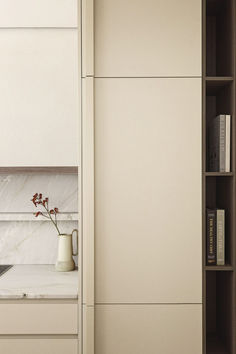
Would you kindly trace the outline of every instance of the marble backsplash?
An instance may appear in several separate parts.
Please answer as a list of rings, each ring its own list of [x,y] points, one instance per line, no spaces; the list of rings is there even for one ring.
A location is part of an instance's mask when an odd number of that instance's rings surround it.
[[[61,233],[70,233],[74,228],[78,228],[78,176],[71,174],[43,174],[24,174],[0,175],[0,264],[54,264],[57,256],[57,235],[56,230],[52,223],[42,217],[35,218],[33,215],[36,209],[30,200],[35,192],[39,192],[49,197],[49,205],[53,207],[57,206],[60,212],[58,225]]]
[[[49,197],[49,202],[53,206],[57,206],[61,212],[78,212],[78,200],[77,191],[78,187],[77,176],[72,174],[38,174],[24,174],[0,175],[0,212],[29,212],[31,213],[35,211],[34,205],[31,201],[33,195],[37,192]]]

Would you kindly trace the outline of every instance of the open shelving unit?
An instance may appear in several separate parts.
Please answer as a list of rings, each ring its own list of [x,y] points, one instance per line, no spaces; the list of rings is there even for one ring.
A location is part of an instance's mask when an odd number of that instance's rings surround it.
[[[203,191],[203,354],[236,354],[236,318],[235,263],[236,253],[235,246],[236,214],[235,201],[236,197],[235,190],[236,183],[235,178],[235,164],[236,160],[235,147],[235,55],[236,48],[235,39],[236,18],[235,9],[236,0],[203,0],[203,62],[203,83],[202,87],[203,109]],[[213,118],[220,114],[231,114],[231,172],[209,172],[208,163],[208,134],[210,124]],[[220,208],[225,209],[225,258],[226,264],[222,266],[210,266],[206,264],[206,208]]]

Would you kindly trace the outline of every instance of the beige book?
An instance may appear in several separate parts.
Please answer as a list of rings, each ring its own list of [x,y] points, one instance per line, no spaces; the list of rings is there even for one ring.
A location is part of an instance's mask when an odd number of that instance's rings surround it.
[[[217,265],[224,265],[225,263],[225,210],[219,209],[217,209],[217,225],[216,229],[217,233]]]

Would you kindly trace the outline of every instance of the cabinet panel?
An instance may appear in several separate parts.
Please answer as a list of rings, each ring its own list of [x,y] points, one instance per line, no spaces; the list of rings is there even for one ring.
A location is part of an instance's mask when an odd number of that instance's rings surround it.
[[[77,1],[75,0],[4,0],[0,0],[0,27],[77,27]]]
[[[202,298],[201,245],[201,79],[96,79],[95,92],[95,241],[96,302],[106,303],[123,302],[200,303]]]
[[[14,339],[9,338],[5,339],[0,339],[0,352],[7,354],[43,354],[66,354],[64,353],[71,354],[77,354],[77,349],[78,343],[77,339],[29,339],[25,338],[19,339]]]
[[[201,76],[201,0],[181,0],[177,1],[169,0],[137,0],[128,2],[125,0],[95,0],[95,72],[96,76],[108,77],[153,76]]]
[[[0,311],[1,315],[0,320],[0,334],[71,334],[78,334],[77,313],[78,304],[28,304],[0,304]]]
[[[202,351],[202,325],[201,321],[202,313],[202,305],[112,305],[98,305],[96,308],[96,323],[95,327],[96,331],[95,339],[97,354],[128,354],[132,353],[139,354],[155,354],[159,353],[170,354],[200,354]]]
[[[0,30],[0,90],[1,102],[0,109],[1,123],[0,146],[0,166],[73,166],[78,164],[79,117],[78,110],[78,82],[77,31],[72,29],[62,30],[48,29],[40,30],[4,30]]]

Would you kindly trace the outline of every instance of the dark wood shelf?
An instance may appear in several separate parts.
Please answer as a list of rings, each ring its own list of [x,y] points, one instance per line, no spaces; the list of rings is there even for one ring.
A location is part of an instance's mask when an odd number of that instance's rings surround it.
[[[215,265],[211,266],[206,266],[203,268],[207,271],[232,271],[234,270],[233,266],[229,265],[220,266],[218,265]]]
[[[207,77],[205,78],[206,84],[206,94],[210,96],[215,95],[223,88],[228,85],[230,85],[233,81],[233,77]]]
[[[234,79],[231,75],[230,77],[214,76],[206,76],[205,79],[208,82],[214,82],[212,83],[216,82],[214,83],[219,82],[230,82],[234,80]]]
[[[222,177],[220,176],[224,177],[229,176],[229,177],[234,176],[234,173],[232,172],[206,172],[203,174],[207,177]]]

